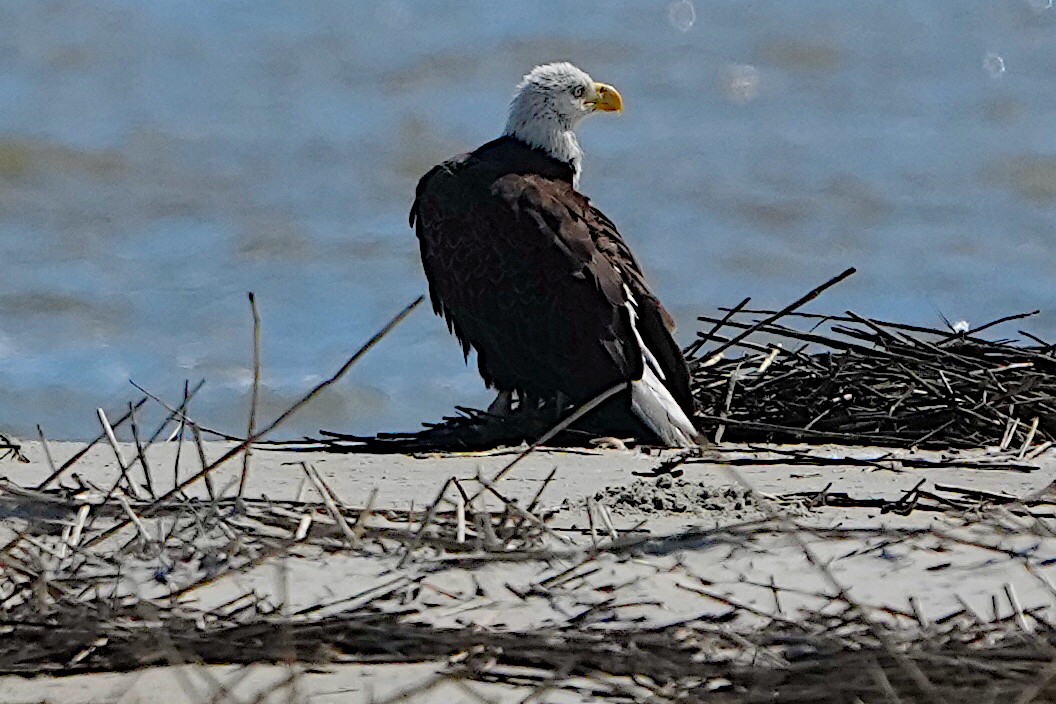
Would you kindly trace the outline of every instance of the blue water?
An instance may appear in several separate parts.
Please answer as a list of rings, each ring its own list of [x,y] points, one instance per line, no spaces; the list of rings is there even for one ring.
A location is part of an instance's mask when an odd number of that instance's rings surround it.
[[[623,92],[625,114],[594,117],[580,129],[587,156],[582,189],[622,228],[689,342],[698,316],[751,295],[759,305],[781,306],[851,264],[860,272],[810,306],[815,312],[843,310],[935,326],[945,316],[975,322],[1040,307],[1028,330],[1056,339],[1056,11],[1045,0],[734,2],[390,2],[54,0],[4,1],[0,15],[0,431],[28,434],[39,421],[51,437],[83,437],[97,432],[96,405],[115,410],[137,395],[129,378],[174,401],[186,377],[208,381],[191,409],[204,423],[237,433],[244,423],[250,382],[251,321],[245,292],[256,292],[263,318],[265,417],[332,372],[393,313],[425,289],[416,244],[405,221],[416,179],[432,164],[498,135],[513,84],[535,63],[568,58]],[[460,404],[484,404],[489,398],[441,323],[423,307],[324,397],[284,427],[286,437],[327,428],[358,432],[411,428]]]

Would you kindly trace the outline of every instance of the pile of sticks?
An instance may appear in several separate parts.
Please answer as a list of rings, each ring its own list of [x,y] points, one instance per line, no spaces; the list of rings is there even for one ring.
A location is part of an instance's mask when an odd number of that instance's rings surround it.
[[[455,406],[455,412],[436,422],[424,422],[422,431],[383,432],[373,435],[360,435],[321,429],[320,445],[334,452],[403,453],[421,453],[459,451],[478,451],[529,443],[546,433],[559,419],[551,407],[534,411],[519,411],[509,416],[496,416],[482,410],[464,406]],[[555,446],[585,446],[597,435],[578,429],[572,429],[556,435],[551,444]]]
[[[780,310],[751,309],[749,297],[717,316],[699,316],[705,327],[684,351],[691,371],[692,390],[698,406],[696,421],[712,441],[833,443],[898,447],[947,448],[994,447],[1028,459],[1044,452],[1056,439],[1056,347],[1023,330],[1018,332],[1027,342],[983,337],[989,329],[1036,315],[1038,311],[1008,316],[970,328],[963,321],[944,330],[874,319],[848,311],[840,315],[805,314],[798,309],[855,272],[850,268]],[[556,423],[552,408],[546,413],[517,413],[502,419],[472,408],[457,407],[457,413],[419,431],[361,436],[322,431],[334,451],[418,452],[490,448],[533,441]],[[551,438],[551,445],[584,446],[598,440],[597,428],[574,424]]]
[[[714,440],[835,443],[908,447],[997,447],[1027,458],[1041,453],[1056,441],[1056,347],[1020,330],[1029,345],[980,335],[997,325],[1026,318],[1038,312],[1008,316],[970,329],[964,322],[943,330],[871,319],[849,311],[840,316],[799,313],[796,308],[854,272],[850,269],[780,311],[748,309],[749,298],[718,316],[699,317],[708,327],[686,351],[692,371],[693,389],[699,404],[701,424],[713,430]],[[748,350],[743,356],[726,357],[733,347]]]

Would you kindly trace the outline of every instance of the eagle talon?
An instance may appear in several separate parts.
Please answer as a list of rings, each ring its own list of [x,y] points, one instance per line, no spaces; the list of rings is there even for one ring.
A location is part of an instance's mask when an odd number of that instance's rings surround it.
[[[514,391],[499,391],[496,397],[487,408],[487,413],[497,417],[508,417],[513,411]]]
[[[634,438],[621,438],[611,436],[607,437],[600,437],[590,440],[590,444],[599,449],[605,449],[627,451],[629,450],[628,443],[633,442]]]

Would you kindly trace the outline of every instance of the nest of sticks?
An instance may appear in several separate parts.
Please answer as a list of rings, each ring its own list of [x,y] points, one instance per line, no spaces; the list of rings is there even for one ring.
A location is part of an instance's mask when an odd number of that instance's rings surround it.
[[[973,328],[962,323],[943,330],[866,318],[848,310],[843,316],[798,313],[795,309],[841,278],[837,278],[781,311],[750,310],[748,298],[719,317],[703,316],[699,319],[710,326],[687,351],[701,419],[715,427],[715,440],[827,442],[864,445],[972,448],[995,446],[1003,450],[1013,445],[1025,454],[1041,453],[1056,439],[1056,347],[1024,331],[1019,331],[1030,343],[983,337],[990,328],[1036,315],[1038,311],[1004,317]],[[751,350],[748,354],[728,359],[725,352],[735,345]]]
[[[693,392],[698,406],[697,422],[715,442],[793,442],[940,448],[1014,447],[1023,456],[1040,454],[1056,440],[1056,347],[1021,329],[1023,341],[985,336],[992,328],[1036,315],[1038,311],[1008,316],[971,328],[958,324],[943,330],[867,318],[850,311],[838,316],[802,313],[798,309],[855,272],[850,268],[778,311],[750,309],[748,297],[719,316],[699,316],[704,328],[684,351],[691,370]],[[503,419],[475,409],[458,407],[458,413],[417,432],[361,436],[323,431],[332,449],[344,451],[399,452],[488,448],[534,441],[550,430],[558,419],[552,412],[517,413]],[[547,437],[550,445],[582,446],[598,441],[598,434],[574,423]]]

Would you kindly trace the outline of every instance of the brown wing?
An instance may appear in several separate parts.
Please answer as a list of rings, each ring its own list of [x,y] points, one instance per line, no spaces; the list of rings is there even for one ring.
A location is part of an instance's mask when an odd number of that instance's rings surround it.
[[[650,292],[641,268],[629,247],[622,238],[613,222],[598,209],[589,205],[589,198],[576,193],[585,207],[589,207],[591,223],[599,247],[609,260],[624,270],[626,281],[636,296],[640,295],[652,302],[663,321],[665,329],[673,333],[676,328],[674,320],[658,299]]]
[[[435,311],[444,316],[466,351],[476,349],[480,371],[486,382],[501,389],[516,389],[546,397],[560,390],[574,400],[585,400],[622,380],[640,378],[643,363],[625,306],[628,288],[636,299],[642,337],[665,370],[675,398],[691,412],[692,406],[684,362],[667,329],[663,309],[646,287],[640,268],[614,226],[565,181],[534,174],[506,173],[502,175],[464,158],[433,170],[420,184],[413,214]]]
[[[695,405],[690,386],[690,378],[684,355],[672,335],[676,327],[673,319],[649,288],[642,270],[633,254],[613,223],[599,210],[590,205],[587,198],[577,194],[589,212],[588,220],[599,250],[610,264],[621,272],[623,281],[629,288],[636,302],[639,332],[663,371],[667,388],[688,416],[693,417]]]

